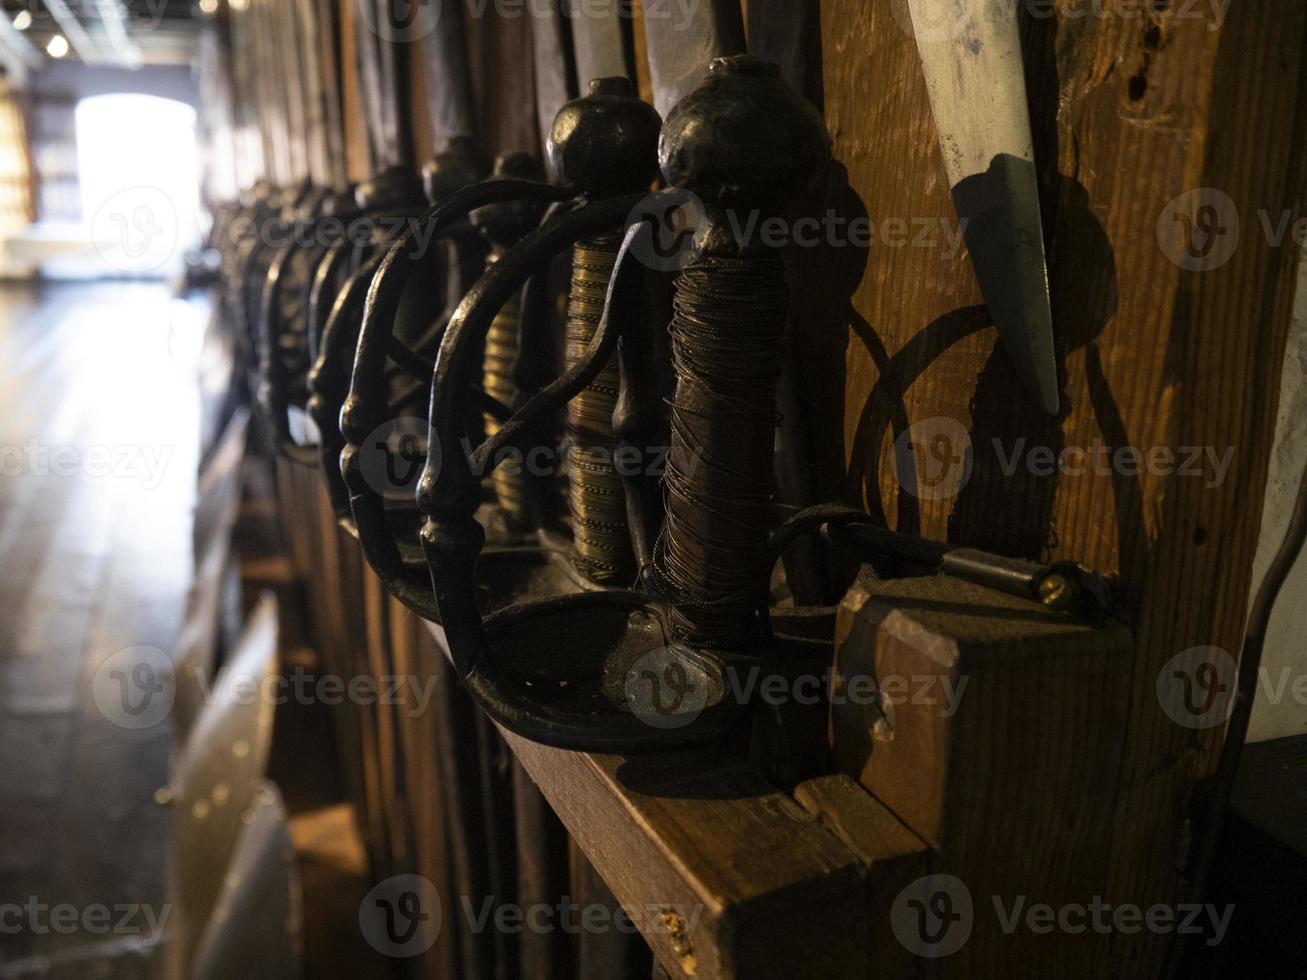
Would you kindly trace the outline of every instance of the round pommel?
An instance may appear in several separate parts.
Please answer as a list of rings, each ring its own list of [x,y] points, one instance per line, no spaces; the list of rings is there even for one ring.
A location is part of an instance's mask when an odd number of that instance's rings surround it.
[[[358,207],[365,210],[401,210],[423,205],[424,201],[420,179],[413,169],[402,166],[393,166],[382,171],[367,181],[360,183],[355,192]]]
[[[550,158],[562,181],[578,188],[592,198],[604,198],[648,189],[657,175],[657,149],[661,120],[656,110],[636,96],[628,79],[619,76],[592,80],[587,95],[564,106],[555,118],[548,143]]]
[[[473,223],[490,243],[505,249],[510,247],[538,225],[547,206],[543,201],[504,201],[478,209],[470,215]],[[536,157],[523,151],[501,155],[496,161],[493,175],[497,178],[543,182],[544,171]]]
[[[427,201],[437,203],[456,192],[483,179],[489,171],[489,165],[476,140],[469,136],[461,135],[448,139],[440,150],[423,167],[423,179]]]
[[[777,211],[815,182],[830,157],[830,139],[819,111],[781,79],[779,67],[761,58],[745,55],[714,60],[705,83],[672,109],[663,128],[659,150],[663,175],[670,185],[690,190],[711,207],[745,210]]]

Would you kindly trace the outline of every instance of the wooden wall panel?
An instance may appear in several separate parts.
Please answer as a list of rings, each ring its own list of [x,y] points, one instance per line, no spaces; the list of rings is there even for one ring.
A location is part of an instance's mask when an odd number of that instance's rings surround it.
[[[902,529],[1027,557],[1077,558],[1121,577],[1127,619],[1137,637],[1122,789],[1116,807],[1112,886],[1119,902],[1175,899],[1185,800],[1195,779],[1212,768],[1217,739],[1176,725],[1160,709],[1154,689],[1159,670],[1176,653],[1201,643],[1237,650],[1241,636],[1298,251],[1287,238],[1278,249],[1268,242],[1257,213],[1299,212],[1304,10],[1270,0],[1246,0],[1216,14],[1206,5],[1059,2],[1056,15],[1025,19],[1027,66],[1064,401],[1059,418],[1044,417],[1025,394],[990,325],[963,247],[956,252],[939,228],[956,228],[904,0],[823,0],[821,9],[826,111],[839,165],[816,203],[846,217],[869,216],[877,227],[872,248],[797,250],[799,351],[818,483],[824,495],[859,502]],[[1206,476],[1004,472],[994,439],[1010,454],[1023,440],[1031,447],[1208,447],[1234,455],[1223,481]],[[1168,209],[1178,196],[1202,186],[1221,190],[1242,221],[1242,233],[1229,261],[1208,271],[1184,270],[1170,258],[1183,243]],[[962,432],[974,448],[974,470],[959,492],[932,500],[913,479],[897,480],[892,447],[911,428],[912,438]],[[1115,937],[1115,968],[1152,976],[1162,943],[1145,935]],[[1211,227],[1233,229],[1225,213]],[[923,227],[936,233],[912,244]]]

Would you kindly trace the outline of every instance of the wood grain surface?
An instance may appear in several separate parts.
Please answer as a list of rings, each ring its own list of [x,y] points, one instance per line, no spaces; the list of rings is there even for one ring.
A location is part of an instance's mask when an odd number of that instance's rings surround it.
[[[1239,650],[1297,256],[1292,240],[1268,241],[1262,216],[1299,215],[1304,10],[1270,0],[1239,3],[1219,11],[1182,4],[1035,4],[1022,21],[1063,399],[1062,415],[1046,418],[1027,398],[994,334],[958,234],[904,1],[828,0],[820,4],[825,109],[837,164],[809,203],[819,211],[874,222],[871,247],[794,249],[796,350],[817,487],[826,495],[861,504],[899,529],[1024,557],[1076,558],[1119,577],[1125,617],[1136,636],[1123,753],[1123,789],[1113,804],[1110,890],[1121,901],[1175,901],[1186,801],[1196,780],[1212,769],[1218,736],[1182,728],[1162,713],[1154,690],[1158,673],[1174,655],[1197,644]],[[1179,453],[1169,465],[1084,468],[1031,468],[1027,454],[1007,473],[1003,464],[1020,450],[1101,447]],[[1153,976],[1166,936],[1115,936],[1111,969],[1120,975]],[[1194,476],[1179,471],[1188,446],[1230,460],[1222,477],[1207,463]],[[908,441],[947,452],[919,456],[916,471],[893,452]],[[1213,188],[1188,215],[1199,226],[1185,239],[1185,193]],[[960,479],[970,446],[969,480]]]

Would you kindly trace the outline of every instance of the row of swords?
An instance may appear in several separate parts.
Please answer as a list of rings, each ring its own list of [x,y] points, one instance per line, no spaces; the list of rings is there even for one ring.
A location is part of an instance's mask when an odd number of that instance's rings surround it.
[[[631,11],[617,1],[532,18],[536,103],[554,179],[524,152],[482,162],[463,3],[428,4],[397,21],[388,0],[359,0],[354,33],[372,176],[352,190],[344,184],[343,97],[324,38],[341,27],[329,2],[253,0],[231,31],[258,49],[263,71],[244,79],[262,98],[267,181],[218,225],[288,219],[305,230],[367,219],[370,238],[301,236],[278,247],[238,234],[225,247],[226,312],[242,326],[260,404],[282,454],[323,471],[333,505],[389,591],[424,618],[442,625],[458,676],[492,720],[531,739],[582,750],[639,751],[714,738],[735,722],[724,673],[766,645],[770,571],[785,543],[836,526],[866,524],[866,516],[816,507],[778,527],[770,502],[773,432],[789,297],[778,252],[732,238],[728,214],[740,209],[779,214],[822,177],[831,147],[820,113],[788,84],[778,66],[748,53],[739,0],[693,3],[679,21],[645,14],[644,35],[655,105],[636,98]],[[1042,237],[1016,21],[975,2],[944,4],[945,19],[920,20],[917,33],[950,181],[978,276],[1008,351],[1042,408],[1059,408]],[[887,532],[827,535],[826,541],[961,575],[1066,610],[1101,604],[1093,577],[939,547],[927,557],[911,540]],[[652,724],[622,682],[651,645],[662,652],[656,673],[697,684],[705,699],[680,725]],[[663,297],[644,260],[655,247],[647,216],[671,212],[689,196],[705,210],[692,257]],[[496,468],[505,453],[544,439],[562,414],[569,434],[567,518],[556,522],[557,484]],[[412,162],[407,60],[421,40],[428,112],[440,147],[419,173]],[[552,262],[572,250],[564,372],[555,378],[548,346]],[[597,639],[549,662],[524,655],[570,631]],[[401,454],[419,459],[420,477],[392,493],[381,487]],[[758,4],[772,15],[796,14],[795,29],[814,23],[811,6]],[[649,450],[667,444],[666,476],[653,478]],[[316,442],[295,419],[302,406],[316,425]],[[613,460],[629,450],[639,463],[620,471]],[[395,431],[396,418],[424,418],[411,430]],[[940,12],[917,0],[913,20]],[[649,192],[660,169],[667,190]]]
[[[788,43],[818,25],[816,2],[749,0],[750,17],[770,21],[748,41],[739,0],[703,0],[675,18],[643,17],[653,106],[637,98],[632,9],[617,2],[532,4],[532,79],[545,165],[526,152],[481,159],[488,120],[477,104],[469,10],[460,0],[415,5],[400,19],[387,0],[357,0],[352,23],[370,175],[355,187],[347,183],[340,5],[333,0],[250,0],[229,20],[238,100],[260,133],[265,179],[217,216],[215,242],[222,253],[222,311],[236,328],[271,440],[293,470],[324,480],[339,534],[398,602],[440,628],[451,676],[430,719],[346,710],[345,730],[358,758],[345,766],[376,870],[411,870],[432,817],[407,798],[404,758],[384,758],[380,730],[409,730],[420,743],[438,728],[438,782],[457,895],[512,894],[511,865],[497,851],[517,810],[519,861],[542,869],[547,809],[519,779],[506,794],[496,728],[567,749],[633,754],[741,736],[737,672],[772,656],[771,569],[795,542],[817,540],[890,571],[945,572],[1084,618],[1098,618],[1110,601],[1098,578],[1067,562],[1046,568],[888,532],[851,508],[820,505],[781,515],[771,504],[776,412],[789,298],[779,254],[735,242],[724,214],[733,207],[776,213],[823,175],[831,144],[819,111],[794,90],[813,75]],[[918,31],[950,180],[972,252],[993,256],[976,268],[1005,344],[1043,408],[1057,410],[1042,242],[1015,21],[988,20],[979,0]],[[704,204],[695,253],[673,280],[644,265],[654,231],[637,216],[688,192]],[[561,418],[567,434],[566,482],[493,465],[502,451],[552,441]],[[507,938],[493,933],[458,937],[463,976],[501,976]],[[753,713],[771,762],[792,777],[808,739],[786,734],[793,721]],[[950,126],[942,73],[1014,114],[1004,128],[957,109]],[[417,169],[409,84],[420,59],[436,153]],[[329,222],[367,227],[364,237],[303,234],[281,245],[236,230],[275,221],[319,231]],[[398,671],[340,643],[323,657],[341,675]],[[950,64],[950,31],[970,15],[966,62]],[[553,872],[522,888],[524,894],[559,895]],[[520,957],[548,956],[540,938],[522,937]],[[566,320],[566,351],[553,351],[554,320]],[[359,606],[359,600],[323,590],[313,601]],[[660,477],[646,449],[671,446]],[[569,260],[570,287],[559,285],[559,257]],[[390,752],[401,757],[413,744],[397,737]],[[629,448],[636,465],[612,465]]]

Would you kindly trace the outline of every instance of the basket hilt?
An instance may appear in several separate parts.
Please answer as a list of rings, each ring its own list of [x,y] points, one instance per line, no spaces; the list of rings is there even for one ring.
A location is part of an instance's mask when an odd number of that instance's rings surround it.
[[[488,333],[484,351],[483,390],[502,405],[513,407],[520,401],[516,374],[522,351],[532,356],[540,335],[548,333],[543,324],[528,326],[520,297],[515,297],[497,313]],[[481,208],[472,214],[473,223],[491,247],[488,263],[497,262],[525,235],[540,224],[546,213],[545,203],[534,200],[512,200]],[[503,467],[496,468],[492,476],[496,501],[509,528],[524,528],[530,525],[534,508],[528,498],[528,489],[524,467]],[[544,168],[534,156],[524,153],[502,155],[495,163],[495,177],[544,182]],[[492,412],[485,412],[482,433],[493,436],[501,422]]]
[[[320,432],[320,459],[324,481],[335,515],[348,529],[354,530],[347,489],[340,471],[340,457],[346,442],[340,430],[340,412],[350,389],[351,373],[369,287],[386,249],[407,220],[427,212],[427,196],[433,192],[448,193],[448,185],[459,179],[474,181],[481,173],[473,147],[458,142],[428,162],[421,177],[406,169],[402,179],[394,179],[395,169],[384,171],[358,188],[357,202],[367,235],[347,233],[319,268],[321,275],[331,277],[310,305],[314,316],[323,322],[309,379],[309,411]],[[432,268],[439,277],[433,295],[442,293],[441,283],[452,285],[457,277],[454,265],[439,262]]]
[[[313,364],[315,344],[314,295],[321,287],[324,270],[334,265],[336,246],[327,240],[334,232],[333,223],[341,225],[351,217],[353,191],[317,191],[304,197],[292,220],[283,227],[285,243],[272,249],[261,289],[257,327],[257,401],[274,447],[281,455],[304,465],[313,465],[318,457],[318,446],[303,443],[293,435],[290,412],[292,405],[304,405],[308,397],[307,377]]]
[[[375,238],[381,229],[375,222],[376,215],[389,211],[398,212],[421,204],[421,183],[413,171],[398,167],[386,170],[362,186],[337,189],[299,188],[292,204],[283,206],[276,226],[262,225],[262,231],[277,231],[283,244],[262,241],[259,253],[270,256],[260,291],[259,314],[256,331],[258,356],[258,400],[278,451],[296,461],[310,466],[318,459],[318,447],[297,442],[291,434],[289,406],[306,402],[311,390],[308,383],[333,291],[343,283],[344,269],[356,252],[369,246],[360,242],[356,223],[369,222],[362,230]]]
[[[397,238],[378,267],[368,289],[348,393],[340,413],[340,429],[346,443],[338,460],[349,495],[350,508],[365,557],[390,591],[413,610],[434,621],[440,621],[418,550],[416,525],[411,540],[399,540],[388,516],[387,497],[411,500],[418,470],[414,463],[428,452],[428,423],[412,415],[398,416],[389,396],[385,367],[400,351],[395,344],[395,328],[411,284],[421,287],[442,242],[474,236],[485,243],[468,218],[480,208],[513,201],[548,202],[572,196],[572,191],[532,181],[496,178],[461,189],[417,220],[411,228]],[[400,468],[392,465],[395,434],[402,437],[412,455],[402,463],[412,480],[380,486],[374,472],[398,473]],[[479,386],[469,384],[474,405],[503,419],[512,409],[487,395]],[[436,328],[431,343],[446,335],[447,320],[438,297],[430,298],[424,315]],[[423,369],[422,390],[424,394],[435,366],[423,361],[411,369]],[[458,439],[451,443],[457,449],[467,431],[468,415],[464,413]],[[482,333],[476,354],[477,381],[480,381]],[[405,552],[412,549],[416,561],[405,562]]]

